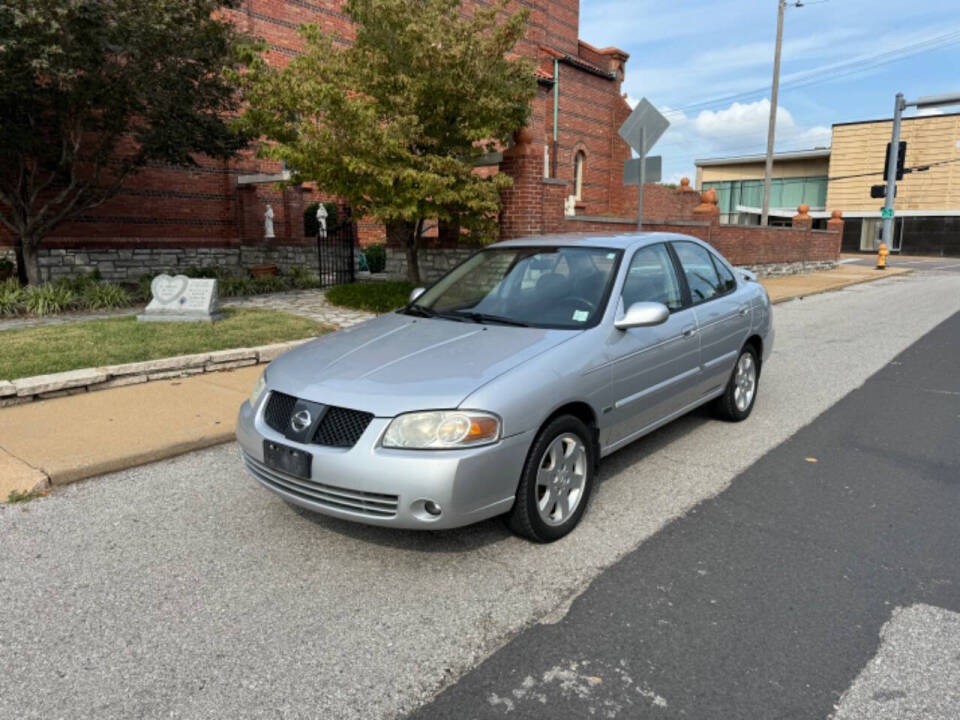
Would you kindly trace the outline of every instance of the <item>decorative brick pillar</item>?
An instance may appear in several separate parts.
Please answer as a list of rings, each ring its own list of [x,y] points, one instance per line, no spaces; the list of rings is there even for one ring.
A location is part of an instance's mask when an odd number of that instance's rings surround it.
[[[301,185],[283,187],[282,198],[285,222],[283,230],[283,238],[299,243],[305,242],[304,223],[303,217],[305,206],[305,195],[310,192]]]
[[[827,231],[837,232],[836,241],[836,252],[838,258],[842,250],[842,245],[844,229],[844,221],[842,218],[842,212],[839,210],[832,210],[831,217],[827,222]]]
[[[239,240],[243,242],[258,242],[264,239],[263,215],[265,206],[260,198],[255,185],[237,186],[238,201],[237,206],[238,215],[237,224],[239,235]]]
[[[502,208],[500,224],[500,238],[504,240],[529,235],[542,233],[543,224],[543,149],[541,145],[532,143],[533,134],[529,128],[523,128],[514,133],[515,145],[504,152],[499,170],[513,177],[513,186],[502,193]]]
[[[695,189],[690,186],[690,179],[687,177],[682,177],[680,181],[680,185],[677,191],[680,193],[690,193],[695,192]]]
[[[719,219],[720,213],[717,202],[717,198],[715,190],[711,188],[700,195],[700,204],[695,207],[692,212],[694,221],[707,222],[713,225],[719,224]]]
[[[792,218],[792,224],[795,229],[802,229],[811,230],[813,221],[812,217],[809,214],[809,205],[805,204],[798,205],[798,214]]]

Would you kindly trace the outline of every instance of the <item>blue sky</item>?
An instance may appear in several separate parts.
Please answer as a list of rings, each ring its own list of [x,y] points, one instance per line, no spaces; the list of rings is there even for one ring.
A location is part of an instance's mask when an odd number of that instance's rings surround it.
[[[673,124],[652,152],[664,156],[663,180],[675,182],[684,174],[694,178],[694,158],[765,152],[777,0],[581,0],[580,38],[598,47],[614,45],[630,53],[623,90],[634,100],[644,96],[666,113]],[[901,91],[909,98],[960,90],[960,13],[955,0],[812,0],[802,8],[787,7],[776,145],[777,151],[829,145],[831,123],[891,117],[895,93]],[[882,65],[866,60],[840,68],[836,65],[887,52]],[[925,51],[904,58],[904,45]],[[740,99],[730,96],[761,90]]]

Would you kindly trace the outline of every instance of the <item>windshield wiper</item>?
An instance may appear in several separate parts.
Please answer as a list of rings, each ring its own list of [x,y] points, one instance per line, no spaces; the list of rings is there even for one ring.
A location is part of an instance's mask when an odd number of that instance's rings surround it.
[[[483,323],[487,322],[514,326],[523,327],[530,327],[528,323],[511,319],[506,317],[485,313],[457,311],[456,314],[461,315],[478,323]]]
[[[424,306],[416,304],[410,304],[404,308],[403,312],[406,314],[427,318],[431,318],[436,316],[437,312]]]
[[[458,322],[466,322],[466,320],[462,315],[455,313],[439,312],[431,308],[417,304],[412,304],[405,307],[402,311],[406,314],[427,318],[437,318],[446,319]]]

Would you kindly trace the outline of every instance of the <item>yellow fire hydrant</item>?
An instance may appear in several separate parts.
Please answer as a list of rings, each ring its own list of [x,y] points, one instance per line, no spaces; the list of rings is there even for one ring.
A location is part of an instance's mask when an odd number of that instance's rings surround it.
[[[889,252],[885,243],[880,243],[878,250],[877,264],[876,269],[882,270],[886,270],[886,259],[889,254]]]

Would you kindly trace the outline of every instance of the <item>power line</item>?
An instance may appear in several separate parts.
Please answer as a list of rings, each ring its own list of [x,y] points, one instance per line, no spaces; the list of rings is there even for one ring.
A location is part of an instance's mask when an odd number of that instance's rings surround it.
[[[792,78],[783,82],[782,87],[786,89],[798,89],[822,82],[831,82],[861,73],[868,72],[877,67],[925,52],[943,48],[960,42],[960,29],[952,31],[870,55],[865,55],[846,61],[831,64],[794,74]],[[764,87],[681,106],[664,111],[668,115],[732,102],[736,100],[750,98],[767,92],[768,88]]]

